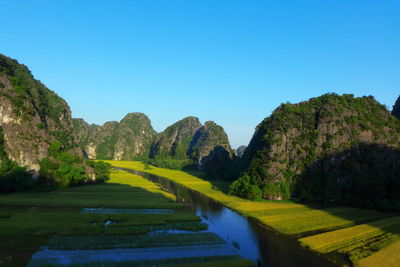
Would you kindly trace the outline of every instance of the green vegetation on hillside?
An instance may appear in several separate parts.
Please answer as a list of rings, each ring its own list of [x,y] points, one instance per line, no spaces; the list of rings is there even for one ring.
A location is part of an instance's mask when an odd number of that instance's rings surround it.
[[[255,194],[264,198],[275,200],[294,198],[308,202],[332,202],[373,207],[385,210],[399,209],[398,200],[400,193],[400,162],[399,158],[400,136],[400,121],[391,115],[384,106],[379,104],[372,96],[356,98],[352,95],[327,94],[298,104],[283,104],[259,125],[244,155],[242,175],[231,187],[231,193],[243,196]],[[252,185],[256,186],[262,191],[261,195]]]
[[[197,132],[202,126],[198,118],[194,117],[187,117],[169,126],[162,132],[158,135],[152,146],[150,157],[153,158],[167,158],[177,160],[187,160],[191,159],[189,153],[190,146],[191,146]]]
[[[35,80],[28,68],[24,65],[20,64],[16,61],[4,56],[0,54],[0,75],[2,74],[8,77],[12,84],[14,92],[11,94],[2,91],[0,95],[11,99],[14,113],[25,121],[29,121],[33,115],[37,113],[40,117],[41,121],[36,127],[41,128],[48,129],[49,119],[56,123],[62,129],[61,120],[62,115],[68,112],[65,101],[39,81]],[[68,149],[70,149],[72,143],[71,136],[60,129],[58,131],[54,131],[53,134],[59,136],[58,140]],[[32,104],[30,105],[26,105],[27,102]]]
[[[58,142],[51,143],[49,157],[44,158],[40,161],[39,182],[48,185],[66,186],[87,183],[90,181],[97,182],[102,182],[107,179],[110,172],[111,167],[109,164],[102,162],[89,162],[94,171],[91,178],[87,170],[86,162],[81,158],[63,151],[60,143]]]
[[[153,145],[150,159],[145,163],[160,167],[180,170],[184,169],[197,168],[205,172],[211,178],[224,180],[231,176],[227,174],[228,165],[230,166],[233,156],[233,151],[229,144],[228,138],[223,128],[212,121],[208,121],[202,126],[197,118],[193,117],[187,117],[166,128],[157,138]]]
[[[0,127],[0,193],[6,193],[19,191],[29,189],[33,187],[34,182],[33,182],[31,174],[26,171],[26,168],[18,166],[15,162],[11,161],[7,156],[4,149],[4,138],[1,125]]]
[[[106,122],[102,127],[94,124],[90,125],[82,119],[73,119],[75,136],[85,154],[90,158],[96,159],[107,160],[109,159],[142,160],[148,159],[150,152],[151,146],[154,140],[156,133],[152,127],[149,119],[145,114],[139,113],[128,113],[120,122],[114,121]]]
[[[171,158],[168,156],[155,156],[154,158],[144,159],[143,162],[150,165],[156,166],[161,168],[165,168],[177,170],[182,170],[186,168],[190,168],[194,166],[194,162],[192,160],[188,159],[179,159]]]

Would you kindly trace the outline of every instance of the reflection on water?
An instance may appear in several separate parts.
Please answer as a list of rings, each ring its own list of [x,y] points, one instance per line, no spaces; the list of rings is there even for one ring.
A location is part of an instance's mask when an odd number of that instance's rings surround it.
[[[139,175],[152,181],[160,185],[166,190],[176,195],[177,199],[185,203],[190,207],[195,210],[197,214],[209,227],[208,231],[218,234],[222,238],[226,240],[231,245],[235,252],[244,257],[253,260],[260,266],[287,266],[304,267],[337,266],[324,258],[301,248],[295,239],[280,235],[259,225],[258,223],[244,217],[209,198],[195,191],[188,189],[165,178],[146,173],[124,168],[115,168],[124,170]]]
[[[28,266],[69,265],[91,264],[93,267],[97,263],[106,266],[105,263],[112,264],[112,263],[135,262],[154,260],[163,260],[179,258],[207,257],[214,256],[223,256],[232,254],[232,250],[228,247],[224,245],[217,245],[176,246],[148,248],[126,249],[112,249],[80,250],[53,250],[43,249],[34,254]]]
[[[83,208],[80,213],[91,214],[172,214],[174,210],[170,209],[124,209],[104,208]]]
[[[257,237],[249,225],[248,220],[229,209],[223,207],[217,210],[215,209],[206,210],[201,205],[197,205],[197,215],[201,217],[202,221],[208,225],[208,231],[216,233],[222,238],[226,240],[228,244],[231,244],[236,253],[246,258],[256,261],[261,259],[257,244]]]

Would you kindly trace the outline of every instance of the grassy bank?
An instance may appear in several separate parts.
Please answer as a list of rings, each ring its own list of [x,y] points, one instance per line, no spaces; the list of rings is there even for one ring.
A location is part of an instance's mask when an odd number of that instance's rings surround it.
[[[400,218],[394,214],[389,214],[367,209],[348,207],[313,207],[293,202],[251,201],[228,195],[221,191],[211,182],[182,171],[172,170],[146,166],[140,162],[130,161],[107,161],[114,166],[132,169],[161,176],[199,192],[246,216],[251,217],[280,233],[288,235],[298,239],[303,246],[334,259],[339,255],[343,255],[356,265],[369,266],[374,266],[375,258],[388,257],[388,262],[392,263],[391,259],[396,260],[398,254],[391,253],[398,248],[388,249],[397,244],[400,237]]]
[[[141,249],[157,247],[191,246],[218,245],[223,246],[226,242],[213,233],[196,232],[207,228],[191,210],[185,209],[181,203],[177,203],[175,196],[162,190],[155,184],[139,176],[122,171],[112,171],[110,180],[103,184],[85,185],[44,192],[26,192],[0,195],[0,265],[13,266],[26,266],[33,254],[42,247],[55,251],[65,250],[78,251],[82,249]],[[170,264],[180,264],[190,261],[199,265],[212,266],[216,264],[234,264],[234,266],[252,266],[251,262],[236,255],[226,256],[205,256],[182,259],[178,258],[155,261],[150,264],[158,265],[166,263]],[[167,234],[166,230],[174,230],[193,231],[189,233]],[[37,259],[37,264],[49,264],[46,259]],[[133,266],[143,263],[134,261],[128,264]],[[161,232],[159,235],[148,234]]]

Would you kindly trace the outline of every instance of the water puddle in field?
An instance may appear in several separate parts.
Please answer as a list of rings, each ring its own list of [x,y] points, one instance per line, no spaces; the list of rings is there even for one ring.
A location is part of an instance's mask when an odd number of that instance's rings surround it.
[[[123,262],[136,262],[152,260],[164,260],[178,258],[209,257],[212,256],[223,256],[232,255],[232,250],[229,246],[223,245],[198,245],[194,246],[181,246],[161,247],[149,248],[127,249],[120,249],[104,250],[100,249],[92,250],[50,250],[44,249],[34,254],[28,266],[60,265],[77,264],[95,264],[100,262],[105,263],[110,262],[114,263]]]
[[[104,224],[105,227],[106,225],[106,227],[110,225],[111,224],[115,224],[118,222],[114,222],[110,220],[106,220]]]
[[[122,209],[102,208],[83,208],[80,213],[91,214],[172,214],[174,211],[171,209]]]
[[[151,231],[148,235],[168,234],[179,234],[196,233],[200,233],[209,232],[209,230],[196,230],[192,231],[188,230],[181,230],[170,229],[166,230],[157,230]]]
[[[277,234],[246,218],[197,192],[193,191],[164,178],[153,175],[132,170],[124,169],[129,172],[140,175],[149,180],[158,184],[164,189],[176,195],[178,199],[186,204],[187,208],[195,211],[201,222],[196,222],[207,225],[207,230],[190,231],[191,227],[178,230],[184,225],[174,224],[168,225],[165,229],[150,225],[146,226],[150,232],[144,235],[127,236],[123,235],[115,236],[106,235],[67,237],[54,237],[49,242],[33,255],[28,266],[59,265],[115,265],[119,263],[146,266],[154,266],[181,263],[186,258],[187,264],[201,257],[243,257],[251,260],[258,266],[289,266],[304,267],[335,266],[327,260],[301,248],[295,240]],[[122,209],[100,208],[86,208],[81,210],[81,213],[95,214],[170,214],[176,211],[169,209]],[[116,223],[108,219],[104,223],[104,228]]]

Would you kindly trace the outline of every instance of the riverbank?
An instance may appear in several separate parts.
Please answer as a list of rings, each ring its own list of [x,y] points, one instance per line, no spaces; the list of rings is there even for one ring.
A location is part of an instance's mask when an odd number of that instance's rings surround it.
[[[130,161],[107,161],[114,166],[131,169],[160,176],[198,192],[249,218],[256,220],[269,228],[298,240],[303,246],[323,255],[333,261],[342,264],[345,258],[355,265],[372,266],[367,263],[373,261],[368,258],[376,258],[377,252],[385,253],[385,257],[394,258],[398,256],[389,254],[394,250],[383,250],[390,246],[397,245],[400,240],[400,217],[396,214],[391,214],[365,209],[349,207],[313,207],[293,202],[251,201],[228,195],[220,191],[210,182],[199,178],[185,172],[146,166],[140,162]]]
[[[253,266],[252,262],[232,252],[231,245],[214,233],[207,231],[207,227],[195,213],[177,201],[175,195],[165,192],[157,185],[139,176],[122,171],[112,171],[110,180],[103,184],[87,185],[66,188],[45,192],[25,192],[0,195],[0,266],[36,266],[66,264],[85,265],[118,265],[141,266],[146,265],[157,266],[166,264],[176,266],[189,264],[196,266]]]

